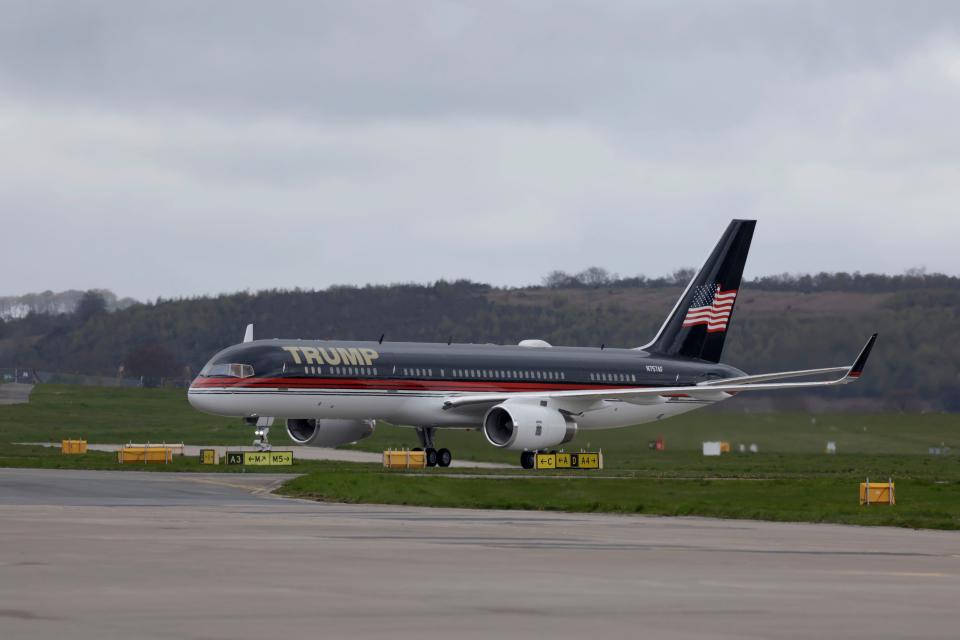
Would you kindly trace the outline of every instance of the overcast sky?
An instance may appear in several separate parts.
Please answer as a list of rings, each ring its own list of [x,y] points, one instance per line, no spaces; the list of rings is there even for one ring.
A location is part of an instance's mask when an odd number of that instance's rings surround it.
[[[747,275],[828,270],[899,272],[911,267],[960,274],[960,2],[597,1],[351,2],[50,2],[0,2],[0,295],[42,290],[105,288],[142,299],[253,289],[466,278],[497,284],[535,284],[550,270],[600,265],[623,275],[658,275],[700,263],[731,217],[759,219]]]

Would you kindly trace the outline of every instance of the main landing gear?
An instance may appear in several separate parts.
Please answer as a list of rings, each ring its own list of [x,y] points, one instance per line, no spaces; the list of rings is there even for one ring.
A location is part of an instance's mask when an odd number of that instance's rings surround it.
[[[445,448],[435,449],[434,442],[435,427],[416,427],[416,432],[426,456],[426,463],[428,467],[440,466],[441,467],[449,467],[452,460],[452,455],[449,449]]]
[[[535,465],[535,461],[536,451],[525,451],[521,453],[521,467],[524,469],[533,469]]]

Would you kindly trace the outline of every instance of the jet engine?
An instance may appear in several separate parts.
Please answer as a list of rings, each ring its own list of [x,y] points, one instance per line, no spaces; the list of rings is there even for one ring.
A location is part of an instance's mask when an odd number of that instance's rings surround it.
[[[483,419],[483,431],[486,439],[494,446],[511,450],[536,450],[554,446],[571,441],[579,428],[571,416],[545,406],[545,402],[539,404],[507,401],[490,408]]]
[[[357,441],[368,437],[373,434],[375,426],[375,420],[320,419],[288,419],[286,428],[289,437],[298,445],[320,447],[333,447]]]

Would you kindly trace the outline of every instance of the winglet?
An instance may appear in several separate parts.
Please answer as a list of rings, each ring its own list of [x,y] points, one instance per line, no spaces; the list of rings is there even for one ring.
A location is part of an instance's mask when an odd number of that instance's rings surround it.
[[[849,378],[859,378],[862,374],[865,365],[879,334],[874,333],[870,338],[851,367],[846,377]]]
[[[249,323],[246,328],[243,341],[244,343],[253,342],[253,327],[254,327],[253,323]]]

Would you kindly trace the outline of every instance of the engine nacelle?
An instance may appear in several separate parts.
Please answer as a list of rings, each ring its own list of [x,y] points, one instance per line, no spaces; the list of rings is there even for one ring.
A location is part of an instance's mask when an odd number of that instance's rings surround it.
[[[319,447],[333,447],[357,441],[368,437],[373,434],[375,426],[375,420],[319,419],[288,419],[286,428],[289,438],[299,445]]]
[[[542,405],[508,400],[491,408],[486,414],[483,421],[483,431],[486,438],[493,446],[514,450],[535,450],[554,446],[568,442],[573,439],[577,431],[577,425],[573,418],[559,411]]]

